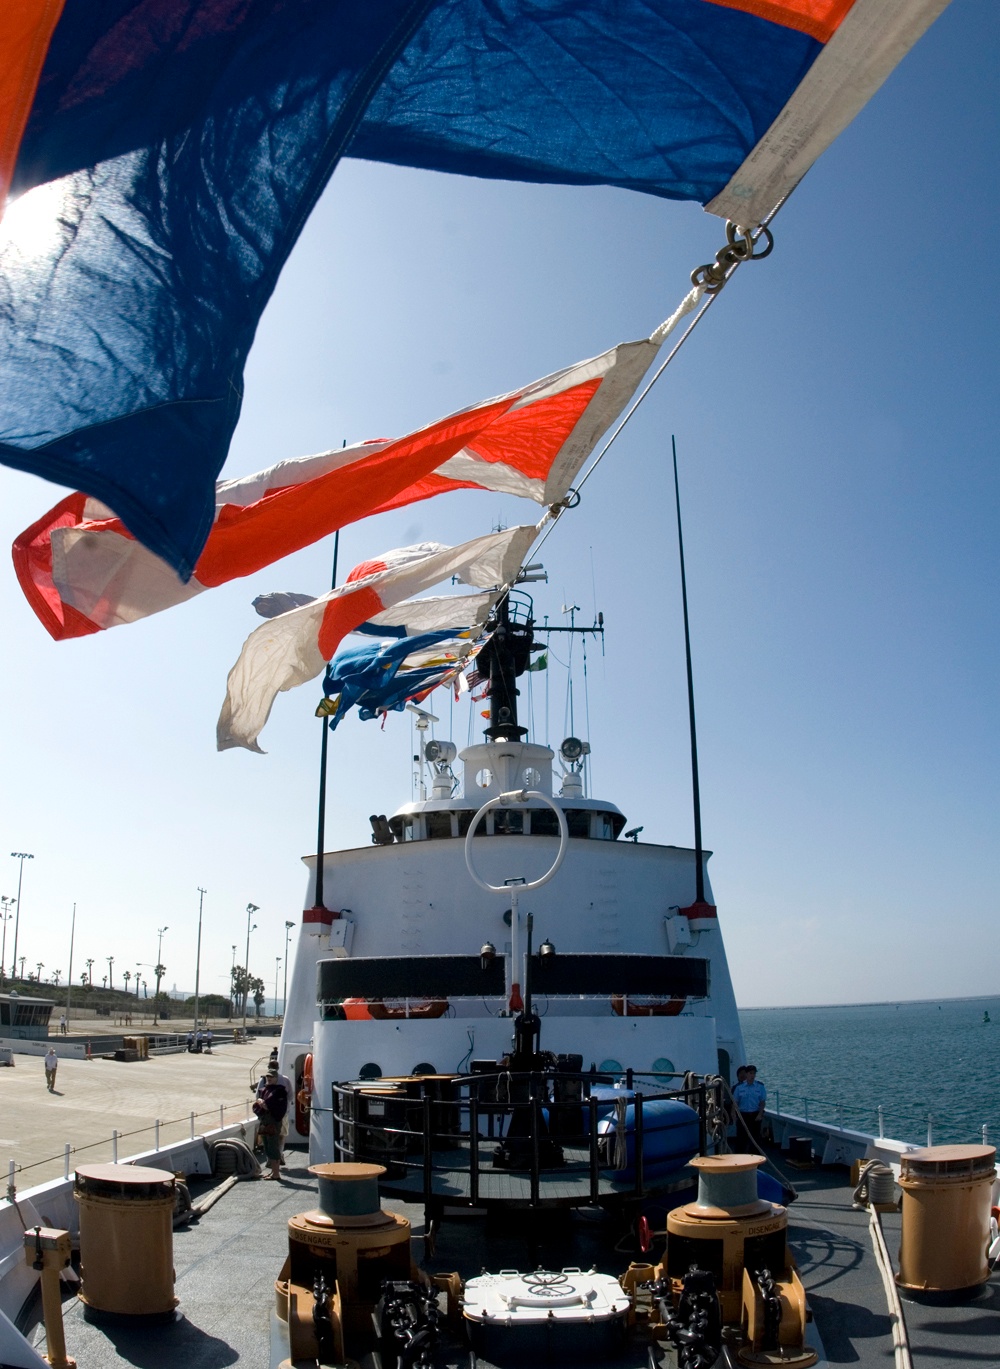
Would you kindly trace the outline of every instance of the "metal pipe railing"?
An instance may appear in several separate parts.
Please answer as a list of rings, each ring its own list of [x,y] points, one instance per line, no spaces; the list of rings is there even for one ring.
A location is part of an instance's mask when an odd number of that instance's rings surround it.
[[[8,1186],[7,1199],[12,1201],[12,1194],[16,1196],[16,1177],[47,1166],[53,1166],[62,1160],[62,1173],[64,1180],[70,1177],[71,1157],[109,1145],[113,1163],[118,1163],[119,1142],[153,1132],[153,1149],[159,1151],[161,1127],[180,1126],[187,1122],[189,1131],[188,1140],[194,1137],[193,1123],[196,1118],[212,1117],[217,1119],[221,1130],[224,1126],[225,1109],[240,1108],[240,1103],[220,1105],[199,1113],[190,1113],[185,1117],[162,1121],[158,1118],[146,1126],[127,1131],[112,1130],[109,1136],[79,1145],[64,1143],[61,1152],[24,1164],[19,1164],[11,1157],[8,1162]]]
[[[489,1136],[517,1138],[515,1152],[524,1158],[510,1167],[526,1172],[525,1199],[533,1209],[544,1204],[544,1177],[552,1172],[586,1179],[579,1200],[593,1202],[624,1192],[621,1182],[615,1185],[612,1155],[604,1152],[600,1130],[600,1107],[610,1107],[611,1099],[599,1099],[591,1089],[609,1077],[552,1070],[514,1076],[509,1071],[454,1077],[450,1097],[435,1097],[425,1083],[413,1079],[409,1093],[387,1094],[384,1103],[390,1114],[373,1120],[364,1112],[364,1082],[331,1085],[334,1154],[337,1158],[367,1160],[388,1165],[387,1185],[398,1182],[403,1192],[414,1193],[413,1181],[406,1178],[407,1171],[420,1173],[416,1185],[427,1207],[442,1197],[434,1189],[438,1143],[453,1154],[443,1164],[443,1169],[468,1175],[468,1206],[482,1205],[481,1133],[484,1122]],[[702,1082],[686,1089],[633,1090],[629,1192],[645,1194],[646,1105],[659,1098],[688,1102],[698,1117],[699,1148],[704,1154],[708,1144],[708,1107],[713,1091]],[[573,1113],[578,1117],[579,1132],[572,1128]],[[669,1074],[662,1077],[674,1080],[684,1076]],[[553,1147],[561,1151],[553,1163]],[[572,1156],[563,1164],[564,1151]]]
[[[874,1106],[802,1095],[793,1095],[775,1089],[773,1113],[784,1120],[796,1118],[807,1124],[824,1126],[842,1131],[851,1130],[885,1140],[889,1133],[894,1139],[912,1144],[933,1144],[935,1139],[965,1143],[989,1134],[989,1123],[980,1124],[973,1132],[964,1119],[952,1119],[940,1111],[926,1112],[917,1105],[893,1104],[891,1118],[887,1123],[887,1108],[881,1103]]]

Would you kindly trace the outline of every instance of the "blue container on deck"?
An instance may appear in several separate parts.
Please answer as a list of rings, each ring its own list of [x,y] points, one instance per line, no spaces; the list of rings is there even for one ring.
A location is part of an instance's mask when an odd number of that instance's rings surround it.
[[[686,1104],[674,1099],[654,1099],[643,1103],[642,1110],[644,1178],[650,1179],[661,1178],[683,1168],[699,1149],[699,1115]],[[631,1180],[635,1178],[635,1104],[629,1100],[624,1110],[624,1120],[621,1125],[616,1114],[606,1116],[597,1124],[608,1167],[614,1169],[616,1179]]]

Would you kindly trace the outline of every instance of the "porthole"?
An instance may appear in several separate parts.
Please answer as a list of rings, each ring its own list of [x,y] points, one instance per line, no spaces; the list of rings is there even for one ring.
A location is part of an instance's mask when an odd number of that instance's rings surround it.
[[[492,785],[493,781],[492,771],[488,768],[483,768],[476,773],[475,782],[479,788],[487,789]]]
[[[623,1067],[619,1061],[613,1058],[609,1058],[601,1061],[598,1067],[598,1072],[604,1074],[620,1074],[624,1073]]]
[[[523,787],[530,789],[538,789],[541,783],[542,778],[541,773],[537,768],[532,767],[528,767],[523,770],[521,778]]]
[[[674,1064],[669,1058],[663,1057],[659,1057],[653,1063],[652,1069],[654,1073],[661,1074],[672,1074],[676,1073]]]
[[[360,1067],[358,1078],[365,1080],[378,1079],[382,1077],[382,1070],[380,1064],[373,1062],[367,1062]]]

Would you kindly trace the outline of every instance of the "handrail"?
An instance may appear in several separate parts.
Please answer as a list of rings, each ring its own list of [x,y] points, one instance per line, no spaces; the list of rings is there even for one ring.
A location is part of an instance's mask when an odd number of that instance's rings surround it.
[[[380,1101],[400,1105],[403,1113],[393,1118],[367,1115],[360,1104],[367,1080],[331,1084],[334,1156],[339,1159],[367,1158],[389,1166],[388,1186],[405,1173],[418,1174],[428,1214],[441,1196],[434,1191],[435,1155],[446,1155],[445,1169],[468,1174],[468,1205],[479,1206],[482,1192],[480,1168],[481,1120],[485,1120],[492,1139],[494,1119],[500,1118],[499,1140],[515,1147],[522,1160],[514,1165],[528,1180],[531,1208],[541,1205],[541,1175],[553,1167],[549,1155],[553,1144],[576,1151],[561,1170],[590,1178],[579,1196],[582,1204],[601,1198],[600,1170],[633,1169],[628,1179],[636,1197],[645,1195],[645,1105],[661,1099],[687,1102],[698,1117],[699,1152],[707,1152],[709,1092],[718,1087],[701,1082],[689,1087],[622,1090],[619,1098],[600,1098],[587,1087],[604,1082],[600,1076],[552,1069],[521,1073],[502,1071],[453,1077],[450,1096],[436,1097],[422,1080],[413,1079],[414,1092],[388,1094]],[[624,1101],[633,1109],[628,1164],[603,1153],[598,1123],[599,1107],[612,1107],[618,1119]],[[575,1110],[579,1115],[579,1130],[554,1130],[553,1115],[543,1122],[542,1108]],[[579,1085],[577,1096],[561,1097],[548,1089],[549,1083]],[[377,1101],[377,1089],[367,1095]]]
[[[222,1103],[202,1112],[190,1112],[182,1117],[164,1120],[157,1118],[151,1124],[125,1132],[115,1130],[107,1137],[75,1146],[68,1144],[57,1154],[22,1165],[11,1159],[8,1163],[9,1176],[26,1173],[31,1170],[60,1161],[67,1161],[69,1156],[100,1147],[109,1145],[116,1149],[117,1142],[153,1131],[158,1149],[160,1128],[184,1124],[192,1125],[198,1119],[209,1116],[216,1118],[222,1127],[226,1125],[224,1118],[225,1111],[239,1108],[244,1110],[244,1115],[239,1121],[249,1120],[249,1100],[234,1103]],[[229,1125],[236,1125],[235,1119]]]
[[[808,1095],[787,1094],[784,1090],[774,1089],[774,1106],[768,1105],[768,1110],[778,1118],[793,1117],[805,1124],[826,1126],[840,1131],[854,1130],[877,1139],[885,1139],[887,1135],[886,1109],[883,1104],[862,1104],[831,1100]],[[950,1139],[963,1142],[968,1138],[967,1123],[941,1111],[925,1111],[916,1104],[893,1103],[891,1114],[903,1130],[892,1139],[914,1144],[919,1143],[925,1132],[928,1144],[932,1144],[935,1134],[940,1138],[942,1132],[948,1133]],[[975,1140],[988,1145],[989,1125],[984,1123],[976,1129]],[[845,1125],[845,1118],[858,1118],[858,1126]],[[801,1111],[794,1111],[794,1103],[801,1104]]]

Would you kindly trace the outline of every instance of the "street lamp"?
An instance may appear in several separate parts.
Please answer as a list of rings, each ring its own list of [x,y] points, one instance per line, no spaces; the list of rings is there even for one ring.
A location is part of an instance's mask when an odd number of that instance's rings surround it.
[[[196,958],[196,969],[194,1029],[197,1033],[199,1027],[199,1000],[200,978],[200,953],[202,929],[202,923],[203,901],[206,890],[198,885],[199,899],[199,913]]]
[[[294,921],[285,921],[286,930],[284,980],[283,997],[282,1018],[286,1015],[287,1009],[287,987],[288,965],[288,949],[290,934],[295,925]]]
[[[259,906],[248,902],[247,908],[246,962],[244,967],[246,984],[243,999],[243,1027],[245,1032],[247,1019],[247,1003],[249,992],[249,955],[250,935],[252,930],[256,929],[256,923],[251,928],[251,919],[253,914],[259,911]]]
[[[158,1003],[161,981],[165,968],[162,963],[162,937],[169,928],[165,927],[158,929],[158,945],[157,960],[154,970],[156,977],[156,983],[154,999],[154,1016],[153,1025],[157,1025],[158,1019]]]
[[[16,900],[16,911],[13,956],[13,963],[15,970],[18,958],[17,951],[19,925],[19,919],[21,907],[21,898],[24,860],[34,858],[32,854],[21,852],[12,852],[11,857],[19,860],[20,864],[19,869],[18,892]]]
[[[282,961],[282,957],[276,957],[275,977],[274,1000],[274,1015],[276,1019],[278,1015],[277,1004],[277,992],[279,972],[279,968]]]
[[[3,910],[0,914],[3,924],[2,951],[0,951],[0,987],[4,982],[6,959],[6,941],[7,923],[13,915],[12,906],[15,901],[11,896],[0,896],[0,900]]]

